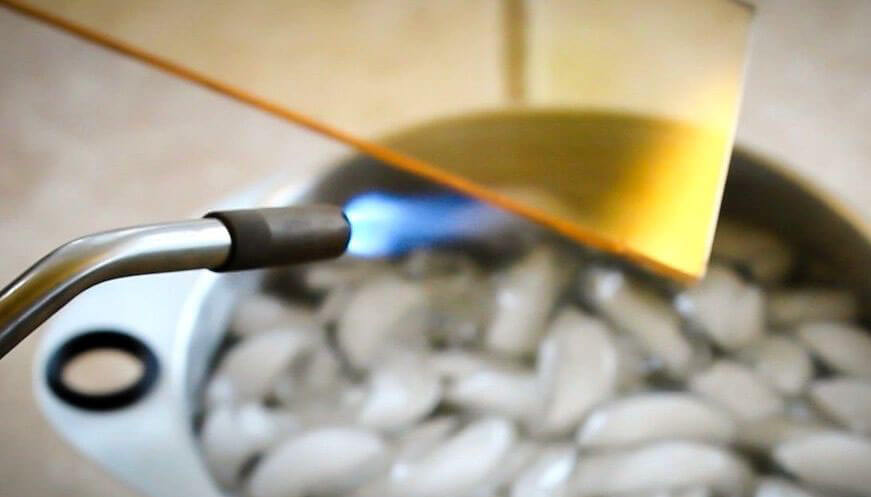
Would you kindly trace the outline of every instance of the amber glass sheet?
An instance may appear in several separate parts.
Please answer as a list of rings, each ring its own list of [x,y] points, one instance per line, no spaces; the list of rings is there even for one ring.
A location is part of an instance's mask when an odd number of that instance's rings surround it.
[[[738,112],[752,10],[733,0],[447,0],[237,1],[191,0],[27,0],[18,9],[39,14],[85,36],[351,144],[365,152],[525,215],[580,241],[617,252],[678,279],[693,280],[705,271]]]

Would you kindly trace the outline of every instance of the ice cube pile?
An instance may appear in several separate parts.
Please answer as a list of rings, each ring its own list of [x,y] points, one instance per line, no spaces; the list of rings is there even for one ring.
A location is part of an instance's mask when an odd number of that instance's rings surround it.
[[[250,497],[352,496],[357,497],[546,497],[871,496],[871,334],[857,323],[859,303],[852,294],[812,275],[815,265],[769,234],[748,227],[723,223],[718,231],[713,264],[702,284],[682,292],[543,235],[510,257],[494,257],[453,249],[427,249],[393,260],[343,260],[311,266],[300,273],[294,292],[253,294],[242,298],[202,396],[204,418],[198,432],[204,458],[217,481],[230,493]]]

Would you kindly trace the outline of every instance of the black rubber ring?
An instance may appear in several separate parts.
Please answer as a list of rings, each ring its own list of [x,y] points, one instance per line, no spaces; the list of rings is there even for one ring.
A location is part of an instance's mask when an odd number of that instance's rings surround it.
[[[105,411],[118,409],[131,405],[145,396],[155,384],[159,374],[159,365],[157,357],[142,341],[128,334],[113,330],[95,330],[77,336],[69,340],[56,350],[46,365],[46,378],[48,387],[58,397],[69,404],[83,409],[95,411]],[[104,394],[88,394],[69,388],[63,380],[63,370],[69,362],[81,354],[96,349],[113,349],[128,353],[138,359],[144,367],[141,376],[135,383],[122,389]]]

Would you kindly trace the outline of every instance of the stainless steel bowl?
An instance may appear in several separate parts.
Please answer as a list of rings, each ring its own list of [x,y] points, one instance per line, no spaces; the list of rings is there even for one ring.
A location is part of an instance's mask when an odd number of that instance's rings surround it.
[[[177,495],[218,496],[224,494],[213,481],[199,453],[194,434],[194,419],[198,410],[198,391],[225,330],[237,297],[262,285],[266,272],[218,274],[202,271],[132,277],[102,284],[80,296],[53,320],[39,347],[33,378],[38,403],[56,430],[86,456],[95,460],[112,474],[144,494],[156,496]],[[849,212],[795,176],[741,148],[733,156],[723,206],[723,217],[738,219],[777,233],[798,247],[806,257],[826,263],[839,281],[861,296],[864,320],[871,318],[871,231]],[[156,380],[142,398],[134,398],[127,407],[100,411],[74,406],[59,397],[46,381],[53,359],[71,339],[94,330],[118,331],[140,341],[157,358]],[[223,209],[262,205],[283,205],[313,201],[342,202],[356,193],[373,189],[407,191],[433,188],[424,182],[368,158],[356,157],[345,161],[327,175],[302,186],[269,182],[252,187],[215,207]]]

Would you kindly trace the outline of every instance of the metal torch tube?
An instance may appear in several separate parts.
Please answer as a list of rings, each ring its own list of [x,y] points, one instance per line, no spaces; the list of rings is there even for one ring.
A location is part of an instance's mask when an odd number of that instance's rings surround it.
[[[101,282],[126,276],[204,268],[216,268],[225,263],[231,251],[232,239],[226,227],[217,219],[194,220],[125,228],[86,236],[62,245],[36,263],[0,292],[0,359],[49,317],[84,290]]]

